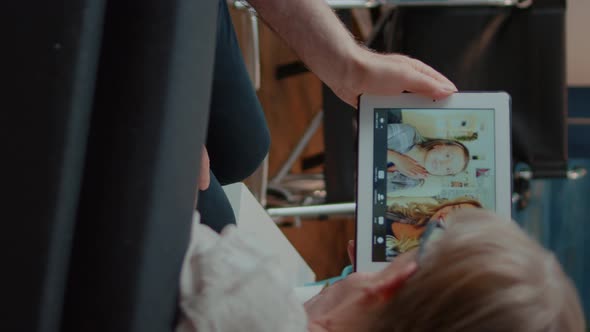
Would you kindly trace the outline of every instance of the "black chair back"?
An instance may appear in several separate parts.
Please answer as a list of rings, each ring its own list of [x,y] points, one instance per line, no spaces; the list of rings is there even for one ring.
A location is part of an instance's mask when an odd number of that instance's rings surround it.
[[[11,2],[4,5],[2,38],[9,46],[2,53],[4,91],[10,91],[6,96],[3,149],[8,157],[2,168],[7,175],[6,226],[7,249],[3,250],[2,261],[7,268],[2,280],[4,301],[9,307],[3,316],[3,328],[8,331],[172,331],[176,315],[180,267],[187,245],[194,206],[201,147],[205,137],[211,86],[218,1],[169,0],[63,1],[28,3]]]

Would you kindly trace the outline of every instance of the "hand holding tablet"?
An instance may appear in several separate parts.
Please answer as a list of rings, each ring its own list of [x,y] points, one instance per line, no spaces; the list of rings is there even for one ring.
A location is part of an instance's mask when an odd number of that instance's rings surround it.
[[[360,271],[378,271],[398,255],[417,247],[428,223],[444,223],[447,214],[459,209],[484,208],[509,218],[511,209],[510,142],[510,97],[505,93],[458,93],[440,101],[412,94],[389,97],[364,95],[360,97],[358,136],[358,165],[356,267]]]

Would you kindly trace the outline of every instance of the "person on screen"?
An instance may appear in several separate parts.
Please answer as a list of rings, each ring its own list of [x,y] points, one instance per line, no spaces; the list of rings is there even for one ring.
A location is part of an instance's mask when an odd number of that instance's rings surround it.
[[[253,239],[243,236],[238,228],[230,226],[219,235],[203,225],[198,225],[183,267],[180,299],[182,312],[176,332],[236,331],[333,332],[360,331],[383,332],[416,332],[431,331],[444,332],[477,331],[498,332],[505,331],[549,332],[554,331],[585,332],[585,321],[580,301],[574,286],[553,255],[527,236],[516,224],[480,209],[472,209],[450,214],[446,226],[437,232],[429,231],[423,237],[420,248],[401,255],[380,272],[361,272],[353,273],[323,290],[303,304],[297,300],[292,286],[278,270],[277,258],[271,250],[263,251],[252,244]],[[349,255],[354,262],[354,249],[349,244]],[[241,264],[227,264],[237,260]]]
[[[424,138],[413,125],[396,123],[388,125],[387,148],[388,192],[394,191],[417,186],[423,184],[425,178],[430,175],[439,176],[455,175],[465,170],[469,162],[469,150],[457,140]]]
[[[430,222],[444,223],[449,213],[465,209],[482,208],[482,204],[478,201],[469,197],[459,197],[452,200],[447,200],[435,203],[425,202],[410,202],[406,204],[393,204],[389,206],[385,216],[387,221],[388,229],[387,241],[386,245],[388,258],[393,258],[400,254],[413,249],[418,246],[420,237],[424,233],[426,225]]]

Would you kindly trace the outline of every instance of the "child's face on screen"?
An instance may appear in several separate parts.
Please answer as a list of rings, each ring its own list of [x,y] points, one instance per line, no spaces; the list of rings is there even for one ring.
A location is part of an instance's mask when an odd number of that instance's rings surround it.
[[[428,172],[433,175],[437,175],[441,176],[457,174],[464,168],[466,162],[466,158],[462,148],[458,146],[448,145],[437,145],[427,152],[425,158],[425,167]]]

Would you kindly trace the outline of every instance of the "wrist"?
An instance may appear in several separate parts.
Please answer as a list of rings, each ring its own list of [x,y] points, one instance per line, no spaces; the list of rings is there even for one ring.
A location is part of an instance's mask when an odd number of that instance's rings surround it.
[[[368,62],[369,64],[370,60],[374,55],[371,51],[362,46],[357,44],[354,50],[351,51],[347,65],[346,70],[342,72],[344,73],[343,82],[346,82],[350,84],[351,88],[357,91],[363,92],[366,90],[367,82]]]
[[[345,44],[340,46],[335,55],[332,59],[328,59],[327,65],[321,71],[325,75],[317,75],[338,95],[342,95],[351,92],[358,92],[361,85],[361,81],[364,76],[365,71],[367,54],[368,52],[351,37]],[[316,73],[320,74],[317,70]]]
[[[392,150],[388,150],[387,153],[387,159],[388,165],[389,167],[389,163],[395,164],[399,163],[399,155],[396,151]]]
[[[391,149],[389,149],[387,150],[388,154],[388,157],[394,159],[397,157],[399,157],[401,154],[395,150]]]
[[[353,45],[348,48],[342,62],[342,67],[339,72],[338,83],[343,89],[359,94],[365,91],[364,87],[366,86],[367,76],[367,63],[372,54],[362,46],[353,41]]]

